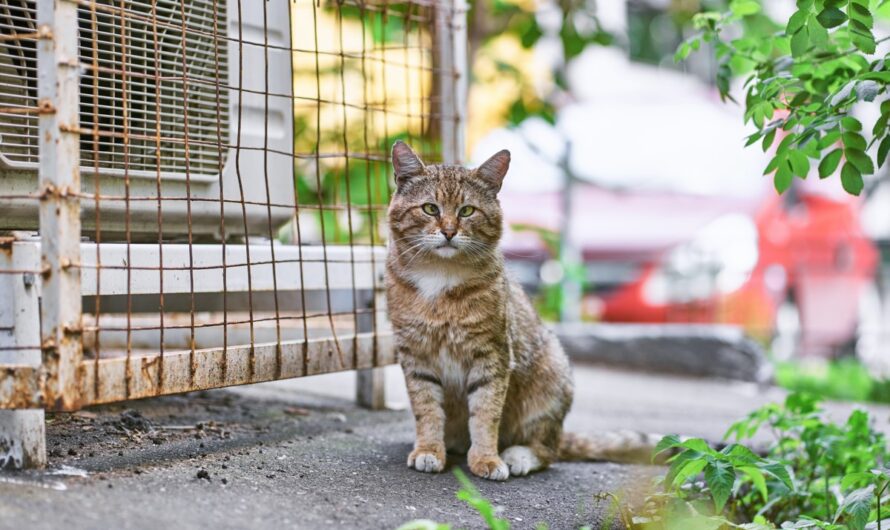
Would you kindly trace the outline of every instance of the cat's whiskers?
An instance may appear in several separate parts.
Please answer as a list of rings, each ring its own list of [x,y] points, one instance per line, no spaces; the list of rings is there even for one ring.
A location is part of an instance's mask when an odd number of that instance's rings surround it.
[[[408,262],[403,265],[406,268],[420,256],[424,256],[429,254],[433,248],[431,244],[437,241],[439,237],[429,234],[421,234],[423,235],[414,236],[417,240],[411,244],[397,255],[397,258],[400,259],[410,252],[414,252],[414,255],[410,258]]]
[[[427,246],[426,246],[421,249],[421,251],[416,253],[408,262],[405,266],[406,269],[410,268],[411,263],[419,256],[423,255],[425,256],[431,253],[431,248]]]
[[[423,234],[418,235],[408,236],[399,240],[410,240],[408,244],[407,248],[400,250],[399,257],[417,246],[426,244],[428,240],[427,236]],[[397,248],[400,245],[396,245]]]

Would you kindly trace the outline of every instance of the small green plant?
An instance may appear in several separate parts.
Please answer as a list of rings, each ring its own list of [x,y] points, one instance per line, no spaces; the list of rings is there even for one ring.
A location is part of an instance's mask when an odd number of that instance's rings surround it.
[[[753,412],[730,427],[725,438],[736,441],[717,451],[702,439],[683,440],[675,436],[664,437],[655,452],[674,451],[668,471],[661,481],[662,491],[647,497],[642,511],[633,515],[634,529],[730,528],[814,528],[856,530],[881,527],[881,500],[890,479],[890,471],[884,467],[888,455],[884,435],[873,430],[868,413],[855,410],[844,424],[837,424],[827,419],[813,396],[797,393],[789,396],[783,405],[769,404]],[[757,454],[739,442],[752,439],[761,430],[770,431],[773,440],[762,454]]]

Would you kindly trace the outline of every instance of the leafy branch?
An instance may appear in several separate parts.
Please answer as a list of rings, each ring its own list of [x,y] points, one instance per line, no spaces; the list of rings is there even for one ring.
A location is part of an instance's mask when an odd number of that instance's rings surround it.
[[[718,61],[716,84],[723,99],[733,99],[730,92],[733,78],[744,77],[745,121],[754,125],[756,131],[747,138],[748,147],[759,142],[764,152],[772,150],[772,158],[764,170],[764,175],[772,175],[775,187],[780,194],[790,188],[795,177],[805,179],[816,166],[820,179],[839,174],[844,190],[858,196],[864,188],[864,176],[873,174],[886,163],[890,148],[890,103],[886,99],[880,103],[880,116],[868,130],[852,114],[853,106],[862,103],[877,103],[886,96],[890,82],[890,64],[885,57],[874,57],[878,44],[890,40],[890,36],[874,37],[875,13],[890,0],[797,0],[794,14],[773,31],[745,24],[745,20],[761,12],[761,4],[754,0],[730,0],[727,10],[698,13],[692,20],[698,34],[680,45],[674,58],[683,60],[706,44],[712,46]],[[743,30],[740,37],[727,36],[737,33],[740,26]]]

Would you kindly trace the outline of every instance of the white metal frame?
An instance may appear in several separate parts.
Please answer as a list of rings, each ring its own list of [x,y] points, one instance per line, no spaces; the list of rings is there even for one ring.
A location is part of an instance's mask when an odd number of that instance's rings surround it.
[[[41,365],[40,340],[38,289],[38,278],[30,271],[16,274],[0,274],[0,300],[6,301],[0,304],[0,365],[19,365],[36,368]],[[43,409],[25,410],[0,410],[0,468],[44,467],[46,463],[45,432],[44,413]],[[24,247],[16,246],[7,241],[0,249],[0,270],[31,271],[38,270],[40,263],[39,248],[35,245]],[[13,392],[15,388],[1,388],[0,393]],[[3,352],[2,347],[14,348]],[[8,381],[12,387],[14,381]]]

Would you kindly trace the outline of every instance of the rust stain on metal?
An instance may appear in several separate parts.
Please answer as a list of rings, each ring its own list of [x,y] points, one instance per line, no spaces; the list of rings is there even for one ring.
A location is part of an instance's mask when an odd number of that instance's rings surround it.
[[[42,115],[55,114],[57,109],[53,104],[51,100],[45,99],[41,99],[38,103],[38,114]]]
[[[46,182],[43,186],[38,197],[41,201],[56,197],[58,194],[57,188],[54,183],[50,182]]]
[[[37,33],[37,38],[43,40],[51,40],[54,38],[52,29],[49,25],[45,24],[41,24],[38,28]]]
[[[44,408],[43,394],[40,392],[41,384],[40,371],[39,367],[14,365],[1,367],[0,388],[4,387],[4,381],[11,381],[8,392],[0,393],[0,409],[11,409]]]

